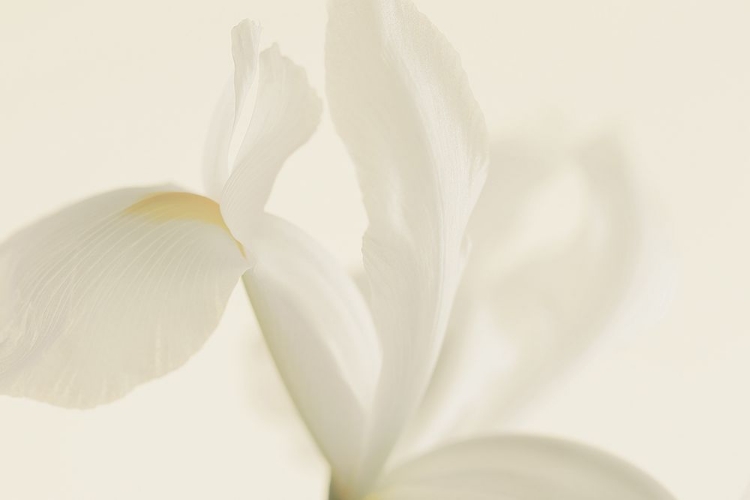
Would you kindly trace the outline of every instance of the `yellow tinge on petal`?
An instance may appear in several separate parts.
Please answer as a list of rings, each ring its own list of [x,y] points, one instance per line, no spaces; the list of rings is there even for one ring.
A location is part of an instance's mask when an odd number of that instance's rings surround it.
[[[115,190],[75,203],[21,230],[0,245],[0,363],[0,395],[30,398],[63,407],[88,408],[119,399],[140,385],[179,368],[202,347],[219,322],[227,302],[241,275],[250,267],[223,222],[217,203],[200,196],[179,192],[167,186]]]
[[[160,192],[149,195],[124,210],[125,213],[143,216],[161,222],[176,220],[189,220],[201,222],[218,226],[231,236],[244,256],[245,256],[244,248],[240,242],[236,240],[227,226],[222,216],[219,204],[209,198],[189,192],[174,191],[176,192]]]

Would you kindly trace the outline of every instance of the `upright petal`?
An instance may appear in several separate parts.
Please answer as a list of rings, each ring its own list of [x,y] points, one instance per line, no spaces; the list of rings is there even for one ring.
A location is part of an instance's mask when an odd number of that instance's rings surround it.
[[[487,143],[483,116],[474,98],[456,52],[438,30],[407,0],[333,0],[330,4],[326,48],[327,92],[334,123],[356,165],[370,223],[363,241],[364,265],[369,278],[371,307],[383,347],[383,370],[370,430],[366,462],[362,464],[362,482],[367,482],[382,464],[406,420],[419,402],[438,354],[461,270],[465,227],[484,181],[487,156]]]
[[[57,405],[84,408],[108,402],[125,395],[137,385],[176,369],[201,347],[216,326],[230,294],[247,266],[242,250],[222,222],[217,204],[209,199],[164,187],[123,189],[94,197],[69,207],[17,233],[0,246],[0,394],[27,397]]]
[[[647,475],[623,461],[601,451],[576,443],[543,437],[507,435],[463,442],[437,450],[402,466],[385,477],[370,498],[380,500],[647,500],[674,500],[673,496]]]
[[[411,448],[424,449],[438,439],[462,437],[497,429],[513,412],[519,410],[593,345],[596,339],[624,330],[623,322],[631,331],[654,304],[643,304],[669,288],[664,269],[650,270],[639,281],[642,267],[664,262],[654,248],[664,246],[653,237],[654,214],[648,212],[618,140],[605,135],[586,144],[584,148],[554,138],[541,141],[539,137],[504,139],[494,148],[488,181],[469,228],[474,246],[452,316],[444,350],[418,417],[411,422],[409,435],[418,441]],[[540,226],[545,236],[531,248],[515,235],[533,232],[527,219],[518,216],[545,204]],[[571,216],[573,224],[558,216],[576,204],[582,208]],[[554,185],[557,189],[549,191],[550,181],[560,178],[573,181]],[[539,196],[540,192],[568,193],[563,197]],[[558,234],[560,225],[569,227],[561,239]]]
[[[261,30],[259,25],[246,19],[234,27],[231,34],[234,66],[234,77],[221,96],[210,125],[203,154],[203,167],[204,183],[207,194],[215,200],[219,199],[225,184],[230,175],[229,160],[230,144],[243,107],[255,83],[258,69],[260,34]]]
[[[312,239],[294,226],[272,216],[264,216],[253,225],[254,235],[252,246],[248,246],[248,254],[254,263],[243,279],[263,334],[291,396],[323,453],[336,473],[351,473],[361,445],[365,415],[369,411],[380,368],[380,353],[377,337],[369,310],[357,287],[342,267]]]
[[[221,209],[226,222],[237,238],[244,242],[253,238],[252,225],[248,223],[248,218],[259,216],[270,194],[273,183],[285,160],[297,149],[309,139],[319,123],[322,107],[320,99],[308,83],[305,71],[280,53],[278,47],[274,45],[260,54],[257,96],[251,119],[236,158],[234,167],[221,196]]]

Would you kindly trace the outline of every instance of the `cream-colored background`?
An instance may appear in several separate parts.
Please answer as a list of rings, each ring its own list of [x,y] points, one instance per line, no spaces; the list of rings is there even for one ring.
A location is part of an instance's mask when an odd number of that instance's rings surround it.
[[[747,0],[706,2],[685,0],[535,0],[525,1],[416,1],[458,48],[493,133],[501,133],[550,110],[564,114],[571,128],[581,133],[614,123],[624,134],[633,166],[665,211],[679,267],[679,283],[672,305],[658,325],[626,335],[614,348],[599,353],[513,427],[581,439],[619,454],[651,472],[682,500],[736,500],[750,478],[750,197],[750,96],[750,4]],[[0,237],[63,204],[106,189],[171,180],[198,189],[201,142],[213,104],[231,69],[227,31],[243,16],[262,21],[266,42],[279,41],[284,52],[306,67],[316,88],[323,89],[324,0],[100,1],[2,0],[0,7]],[[279,413],[262,408],[269,403],[264,387],[278,383],[262,358],[254,320],[242,296],[236,295],[218,332],[184,369],[138,390],[121,402],[89,412],[65,411],[26,401],[0,398],[0,499],[322,499],[326,470]],[[355,264],[365,221],[351,167],[328,121],[314,139],[288,163],[273,195],[271,209],[306,227],[347,263]]]

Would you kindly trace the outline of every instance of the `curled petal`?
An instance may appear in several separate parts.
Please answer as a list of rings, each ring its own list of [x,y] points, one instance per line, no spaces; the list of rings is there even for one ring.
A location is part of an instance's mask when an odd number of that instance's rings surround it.
[[[632,330],[634,317],[652,314],[654,291],[664,293],[671,281],[665,274],[664,258],[652,248],[666,246],[653,235],[654,213],[646,213],[642,196],[629,173],[629,165],[616,138],[604,135],[580,148],[536,139],[501,141],[495,149],[487,185],[470,225],[473,249],[453,312],[445,347],[426,398],[409,432],[412,448],[423,449],[440,438],[470,435],[494,429],[582,355],[598,338],[622,330],[625,322]],[[533,233],[535,224],[544,230],[541,243],[521,245],[518,235]],[[641,279],[642,267],[652,266],[655,258],[660,268]],[[518,217],[542,206],[541,219]],[[578,212],[562,219],[561,214],[578,205]],[[560,227],[568,226],[560,239]]]
[[[234,64],[234,77],[223,93],[212,118],[204,148],[203,161],[203,170],[204,184],[207,194],[217,201],[230,174],[229,154],[231,142],[244,105],[256,82],[259,60],[259,46],[261,29],[258,24],[248,20],[244,20],[232,29],[232,52]]]
[[[400,467],[384,477],[370,498],[380,500],[600,500],[674,500],[673,496],[646,474],[614,456],[580,444],[551,438],[517,435],[507,435],[461,442],[432,452]]]
[[[220,204],[222,213],[229,227],[239,240],[247,244],[253,237],[252,225],[247,220],[260,214],[269,197],[274,180],[287,158],[309,139],[319,123],[322,110],[321,100],[310,86],[304,70],[280,54],[278,47],[274,45],[260,54],[257,95],[251,119],[235,161],[235,165],[222,193]]]
[[[178,368],[203,345],[218,323],[229,296],[247,265],[242,249],[223,224],[217,204],[210,199],[166,187],[125,189],[107,193],[75,204],[19,232],[0,246],[0,394],[27,397],[61,406],[85,408],[115,400],[142,383]]]

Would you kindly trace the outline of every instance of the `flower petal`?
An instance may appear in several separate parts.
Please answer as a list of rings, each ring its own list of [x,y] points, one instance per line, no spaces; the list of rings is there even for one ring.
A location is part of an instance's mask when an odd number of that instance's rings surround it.
[[[471,222],[472,252],[457,300],[444,349],[429,390],[417,418],[413,420],[409,433],[416,441],[411,448],[418,450],[431,445],[437,439],[462,437],[495,429],[585,352],[597,338],[622,329],[623,323],[641,315],[649,308],[640,303],[627,308],[629,300],[651,290],[665,290],[663,272],[648,272],[647,284],[634,281],[640,267],[653,259],[649,226],[653,224],[653,214],[645,214],[641,196],[628,171],[629,166],[616,139],[605,135],[586,144],[582,155],[579,147],[532,139],[502,141],[494,154],[487,185]],[[519,215],[529,210],[538,192],[562,171],[571,174],[581,189],[549,207],[540,226],[550,233],[560,226],[559,214],[578,202],[583,206],[570,233],[562,242],[547,241],[539,248],[514,252],[513,226],[519,226]]]
[[[203,162],[204,183],[207,194],[215,200],[219,199],[225,184],[230,175],[229,166],[229,154],[231,141],[244,104],[255,82],[258,69],[260,32],[260,25],[246,19],[234,27],[231,34],[234,65],[234,76],[231,85],[227,86],[219,101],[210,125],[204,149]]]
[[[178,368],[203,345],[218,323],[229,296],[247,265],[243,252],[221,221],[218,205],[213,200],[163,187],[117,190],[77,203],[19,232],[0,246],[0,394],[28,397],[61,406],[89,407],[115,400],[142,383]]]
[[[259,215],[269,196],[274,181],[285,160],[297,149],[309,139],[319,123],[322,107],[320,99],[308,83],[305,71],[280,53],[278,47],[274,45],[260,54],[257,97],[250,122],[237,156],[233,170],[221,196],[221,210],[227,224],[238,239],[246,244],[253,238],[252,225],[247,223],[249,218]]]
[[[400,467],[385,477],[369,499],[386,500],[551,500],[674,500],[673,496],[647,475],[616,457],[581,444],[551,438],[517,435],[507,435],[461,442],[430,453]]]
[[[361,443],[365,416],[370,406],[380,368],[380,351],[377,337],[369,310],[357,287],[343,268],[315,241],[293,225],[271,216],[264,216],[253,225],[254,239],[247,252],[254,263],[252,269],[245,274],[243,280],[267,344],[291,396],[322,451],[336,472],[348,472],[353,467]]]
[[[369,278],[371,307],[383,346],[383,370],[371,424],[367,462],[362,466],[363,482],[377,472],[405,422],[422,395],[437,356],[460,275],[465,226],[484,181],[487,153],[486,133],[483,116],[473,96],[456,52],[434,26],[407,0],[335,0],[330,3],[326,48],[327,89],[333,121],[357,167],[370,224],[363,241],[364,264]]]

